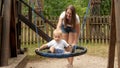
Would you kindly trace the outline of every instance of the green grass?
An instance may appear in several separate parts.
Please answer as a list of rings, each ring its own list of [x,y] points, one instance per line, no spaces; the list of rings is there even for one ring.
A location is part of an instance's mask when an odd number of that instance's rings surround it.
[[[87,53],[86,54],[94,56],[104,57],[104,58],[108,57],[108,53],[109,45],[107,44],[102,44],[95,43],[91,44],[83,44],[82,46],[87,48]],[[26,53],[27,54],[29,59],[32,60],[37,60],[35,59],[39,60],[38,59],[40,60],[45,58],[40,56],[39,56],[35,54],[35,50],[38,46],[36,43],[35,45],[31,45],[23,46],[22,44],[22,48],[26,47],[28,50]]]
[[[22,45],[22,48],[27,48],[27,52],[25,52],[28,56],[29,61],[33,61],[36,60],[34,61],[38,60],[38,61],[46,58],[44,58],[44,57],[36,55],[35,50],[37,47],[38,49],[38,45],[36,44],[32,45],[34,44],[30,45],[24,45],[26,46]]]
[[[94,43],[92,44],[84,44],[84,47],[86,47],[88,51],[87,52],[88,55],[97,56],[104,57],[108,57],[109,45],[107,44],[102,44]]]

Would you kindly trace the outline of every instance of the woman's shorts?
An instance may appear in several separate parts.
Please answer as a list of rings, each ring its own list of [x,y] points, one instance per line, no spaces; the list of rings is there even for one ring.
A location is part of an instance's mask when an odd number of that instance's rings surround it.
[[[65,28],[63,24],[61,27],[61,29],[63,33],[67,33],[74,32],[72,33],[76,32],[74,28],[73,30],[73,28],[68,26],[66,27]]]
[[[55,53],[64,53],[64,50],[59,49],[55,49]]]

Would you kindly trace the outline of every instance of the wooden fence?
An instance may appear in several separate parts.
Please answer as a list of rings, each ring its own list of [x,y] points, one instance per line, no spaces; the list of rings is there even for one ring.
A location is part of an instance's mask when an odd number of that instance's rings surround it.
[[[110,34],[110,16],[92,16],[88,18],[87,19],[86,26],[84,28],[83,32],[83,36],[81,36],[81,40],[84,42],[85,42],[89,43],[88,42],[92,43],[90,42],[97,43],[108,43],[109,42]]]
[[[28,26],[23,23],[21,25],[22,28],[20,29],[22,30],[21,33],[21,43],[24,45],[29,45],[27,44],[31,45],[29,44],[35,44],[40,42],[41,43],[47,42],[43,39],[41,39],[43,38],[38,35],[36,34],[38,33],[36,33],[29,28]],[[37,17],[34,21],[33,19],[33,23],[38,26],[35,26],[41,29],[41,30],[45,32],[45,33],[51,37],[53,37],[53,32],[54,28],[48,24],[43,21],[40,17]],[[57,19],[54,19],[58,17],[53,17],[55,18],[51,20],[49,19],[49,21],[53,22],[55,25],[57,22],[56,23]],[[48,18],[50,17],[46,17]],[[53,18],[52,16],[51,18]],[[36,32],[37,32],[37,31],[36,30]]]
[[[80,40],[79,40],[80,42],[91,43],[107,43],[109,42],[110,34],[110,16],[90,16],[92,17],[88,17],[86,21],[86,23],[84,27],[83,32],[81,32]],[[21,34],[21,38],[22,44],[37,44],[35,43],[40,42],[44,43],[45,41],[29,28],[28,26],[23,23],[22,22],[22,26],[21,30],[22,28]],[[51,37],[53,37],[52,31],[53,33],[54,28],[53,28],[49,25],[39,18],[36,19],[37,27],[38,27]],[[59,17],[54,17],[55,16],[51,17],[47,17],[47,19],[55,24],[57,24],[58,18]],[[80,23],[81,27],[83,22],[83,17],[80,17],[81,25]]]

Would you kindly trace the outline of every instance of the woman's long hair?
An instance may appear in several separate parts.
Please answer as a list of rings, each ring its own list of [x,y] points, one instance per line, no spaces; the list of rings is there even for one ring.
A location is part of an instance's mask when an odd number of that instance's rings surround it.
[[[68,20],[66,14],[65,15],[64,22],[66,27],[67,24],[69,24],[73,26],[73,28],[75,28],[76,20],[76,11],[74,6],[73,5],[69,5],[66,9],[65,13],[69,8],[72,12],[72,17],[70,23]]]

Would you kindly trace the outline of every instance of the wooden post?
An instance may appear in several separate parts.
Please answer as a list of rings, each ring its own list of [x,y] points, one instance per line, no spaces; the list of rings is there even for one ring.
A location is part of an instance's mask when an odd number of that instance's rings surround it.
[[[2,41],[1,52],[2,50],[1,55],[1,56],[0,60],[1,58],[0,62],[0,66],[7,66],[8,65],[9,53],[9,48],[10,42],[9,44],[9,39],[10,35],[9,37],[10,33],[10,19],[11,5],[11,0],[4,0],[4,4],[3,15],[3,23],[2,36]]]
[[[11,57],[17,57],[17,37],[16,32],[17,34],[16,29],[16,8],[15,10],[16,4],[16,0],[11,0],[12,5],[11,3],[12,7],[11,5],[11,15],[10,28],[10,47],[11,53]]]
[[[20,55],[21,51],[21,22],[18,18],[16,26],[17,30],[17,53],[19,53]],[[17,14],[22,14],[21,13],[21,2],[17,1]],[[18,10],[18,8],[19,8],[19,9]],[[18,16],[19,15],[17,15],[17,16]]]
[[[29,8],[28,14],[28,18],[31,23],[32,21],[32,9]],[[30,37],[28,37],[28,45],[30,45]],[[28,33],[30,36],[30,28],[28,26]],[[29,5],[31,5],[32,4],[29,0]]]
[[[114,0],[112,0],[112,7],[111,20],[111,25],[110,36],[110,40],[109,53],[109,57],[108,64],[108,68],[114,68],[114,60],[115,54],[115,50],[116,36],[116,31],[115,18],[115,5],[114,7],[115,3],[114,5]]]
[[[1,0],[0,3],[0,60],[1,60],[1,52],[2,52],[1,48],[2,42],[1,44],[2,40],[2,22],[3,24],[2,19],[2,10],[3,4],[3,0]],[[1,65],[1,61],[0,61],[0,65]]]
[[[0,16],[2,16],[3,4],[3,0],[1,0],[0,3]]]
[[[2,56],[1,58],[1,51],[2,53],[1,46],[2,42],[1,44],[2,40],[2,16],[0,16],[0,59],[1,61]],[[0,63],[1,63],[2,62],[0,62]]]
[[[119,3],[120,5],[120,0],[114,0],[115,2],[114,6],[115,4],[115,14],[116,18],[115,16],[116,20],[115,18],[116,22],[116,40],[117,50],[118,54],[117,52],[118,56],[118,68],[120,68],[120,35],[119,37],[120,33],[120,12],[119,14],[120,10],[120,6]]]
[[[2,35],[1,37],[2,33],[2,16],[0,16],[0,47],[1,45],[1,39]]]

